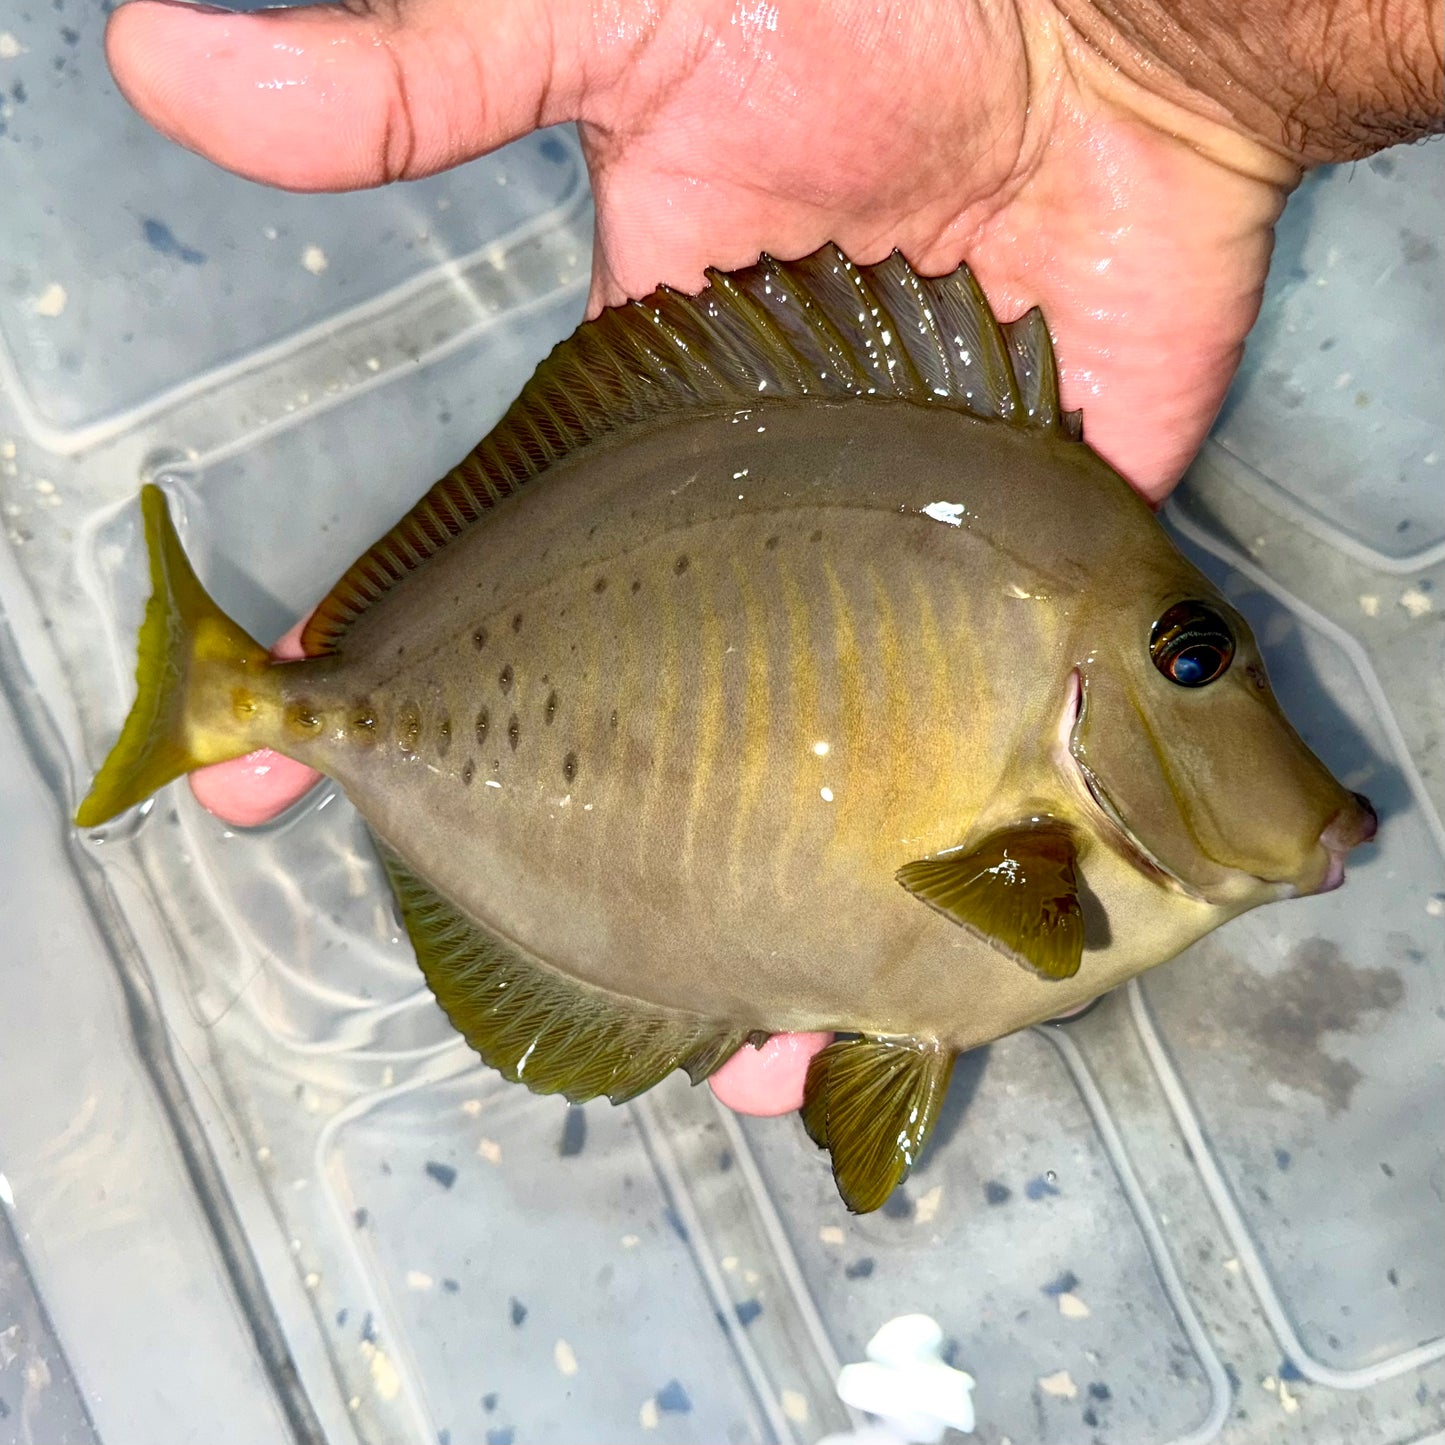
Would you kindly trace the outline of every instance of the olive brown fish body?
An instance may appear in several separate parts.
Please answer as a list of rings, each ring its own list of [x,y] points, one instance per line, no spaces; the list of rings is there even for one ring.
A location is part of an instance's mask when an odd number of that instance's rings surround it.
[[[430,984],[482,1056],[535,1087],[623,1098],[678,1064],[705,1076],[748,1036],[814,1028],[862,1035],[815,1060],[804,1123],[832,1152],[840,1188],[853,1208],[874,1208],[904,1174],[933,1117],[952,1053],[1078,1006],[1257,903],[1335,883],[1344,851],[1373,832],[1373,814],[1328,775],[1279,713],[1245,622],[1173,546],[1143,502],[1057,418],[1046,332],[1009,331],[1015,361],[1003,371],[1001,338],[988,386],[1035,387],[1036,419],[991,415],[960,380],[994,325],[970,280],[921,283],[896,258],[885,278],[907,288],[922,317],[974,304],[943,385],[827,391],[796,364],[797,325],[787,346],[757,321],[774,293],[753,281],[736,312],[665,297],[679,360],[658,364],[647,329],[621,334],[636,372],[664,391],[705,351],[687,328],[709,323],[719,351],[784,357],[755,387],[701,371],[686,405],[638,401],[626,424],[605,426],[553,382],[531,431],[499,428],[488,475],[465,464],[341,582],[312,624],[326,656],[273,665],[204,599],[151,501],[153,578],[210,642],[181,667],[190,693],[161,752],[149,743],[165,700],[138,708],[80,816],[86,822],[184,767],[266,743],[336,778],[380,840]],[[825,363],[837,363],[849,314],[827,291],[860,275],[832,251],[795,268],[823,294],[812,323]],[[176,632],[153,599],[141,660]],[[921,380],[934,355],[916,339],[904,358]],[[624,1035],[649,1057],[630,1065]]]

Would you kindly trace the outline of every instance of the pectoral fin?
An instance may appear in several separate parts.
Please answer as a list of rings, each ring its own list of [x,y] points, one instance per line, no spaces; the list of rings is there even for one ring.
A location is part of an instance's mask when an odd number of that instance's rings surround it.
[[[915,896],[1045,978],[1059,980],[1075,976],[1080,966],[1084,941],[1084,923],[1078,895],[1075,846],[1067,830],[1046,824],[996,832],[975,849],[910,862],[897,872],[897,881]]]
[[[835,1183],[850,1211],[861,1214],[878,1209],[907,1176],[935,1123],[953,1066],[953,1056],[933,1045],[864,1037],[839,1039],[813,1057],[806,1078],[803,1123],[813,1141],[830,1150]]]

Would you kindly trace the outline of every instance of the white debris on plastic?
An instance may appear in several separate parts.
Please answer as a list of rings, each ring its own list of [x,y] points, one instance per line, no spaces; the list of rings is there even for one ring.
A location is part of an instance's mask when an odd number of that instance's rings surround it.
[[[920,509],[921,514],[954,527],[959,527],[967,513],[964,504],[945,501],[936,501]]]
[[[943,1362],[943,1332],[935,1320],[920,1313],[890,1319],[874,1336],[866,1347],[867,1362],[844,1366],[837,1379],[836,1390],[842,1402],[875,1418],[874,1422],[851,1433],[829,1435],[817,1445],[938,1445],[948,1429],[971,1434],[976,1424],[972,1393],[975,1382],[970,1375]]]

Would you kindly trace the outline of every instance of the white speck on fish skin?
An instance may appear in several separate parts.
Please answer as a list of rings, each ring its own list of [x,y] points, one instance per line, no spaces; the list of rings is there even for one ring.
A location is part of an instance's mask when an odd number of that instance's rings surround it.
[[[620,1242],[623,1248],[631,1250],[636,1248],[641,1244],[640,1236],[633,1234],[627,1234],[622,1236]]]
[[[962,519],[966,514],[966,509],[963,504],[944,501],[938,501],[921,508],[921,514],[954,527],[961,526]]]
[[[478,1141],[477,1153],[489,1163],[496,1165],[500,1163],[502,1156],[501,1146],[497,1141],[484,1137]]]
[[[565,1339],[559,1338],[554,1345],[554,1362],[558,1370],[562,1375],[570,1377],[578,1373],[579,1365],[573,1349]]]
[[[835,1225],[829,1225],[819,1228],[819,1239],[825,1244],[836,1246],[842,1246],[845,1242],[845,1235],[843,1230]]]
[[[409,1288],[420,1291],[431,1289],[435,1283],[433,1277],[422,1271],[413,1269],[406,1272],[406,1282]]]
[[[1436,894],[1426,901],[1425,909],[1428,916],[1435,918],[1445,917],[1445,895]]]
[[[1044,1392],[1056,1398],[1075,1399],[1078,1393],[1078,1389],[1068,1370],[1060,1370],[1052,1374],[1039,1378],[1037,1383]]]
[[[475,1117],[481,1113],[483,1106],[482,1100],[475,1098],[464,1100],[460,1107],[462,1112],[469,1117]]]
[[[323,249],[315,244],[306,247],[303,252],[301,263],[304,268],[313,275],[320,275],[329,267],[329,261]]]
[[[645,1430],[655,1430],[660,1422],[660,1412],[655,1398],[649,1397],[640,1407],[638,1416],[640,1426]]]
[[[500,789],[502,786],[499,781],[492,779],[487,779],[485,785],[491,788]]]
[[[832,790],[825,786],[820,789],[820,796],[823,801],[830,803],[834,801],[834,794]]]
[[[1241,1269],[1240,1261],[1237,1258],[1231,1257],[1223,1261],[1223,1268],[1228,1272],[1232,1274],[1238,1274]]]
[[[1398,600],[1398,605],[1405,610],[1412,619],[1417,619],[1429,613],[1434,608],[1430,596],[1418,587],[1412,587],[1403,593]]]
[[[308,1291],[314,1291],[318,1288],[321,1281],[321,1277],[319,1273],[315,1271],[310,1271],[304,1277],[304,1285]]]
[[[723,1258],[720,1262],[722,1269],[727,1272],[736,1272],[739,1262],[737,1256],[730,1255]]]
[[[66,309],[68,298],[65,288],[57,282],[51,282],[31,303],[31,310],[38,316],[50,319],[58,318]]]
[[[12,32],[0,32],[0,60],[8,60],[17,58],[27,51]]]
[[[1077,1320],[1089,1318],[1091,1314],[1089,1307],[1078,1295],[1071,1292],[1066,1292],[1058,1295],[1057,1302],[1060,1314],[1068,1319]]]
[[[795,1423],[802,1424],[807,1422],[810,1413],[807,1398],[796,1390],[786,1389],[781,1392],[779,1399],[784,1415]]]
[[[1380,608],[1380,600],[1378,596],[1371,594],[1361,594],[1358,599],[1359,606],[1364,615],[1372,618],[1378,615]]]

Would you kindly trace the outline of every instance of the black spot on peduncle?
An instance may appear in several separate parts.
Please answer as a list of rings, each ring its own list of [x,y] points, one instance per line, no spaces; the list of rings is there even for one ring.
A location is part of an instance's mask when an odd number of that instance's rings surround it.
[[[476,650],[480,652],[485,648],[488,638],[488,630],[484,627],[478,627],[473,631],[471,640]]]
[[[520,723],[517,715],[513,714],[509,720],[507,732],[510,747],[514,751],[518,748],[520,737]]]
[[[499,685],[503,694],[509,693],[513,685],[514,673],[512,665],[507,663],[502,669],[499,675]]]
[[[461,779],[464,786],[471,786],[475,775],[476,767],[474,760],[468,759],[463,768],[461,774]]]
[[[577,775],[578,765],[578,760],[575,752],[569,751],[563,761],[563,775],[567,783],[571,784]]]
[[[600,596],[607,590],[608,584],[608,579],[604,576],[598,576],[594,581],[592,589],[596,594]]]
[[[674,563],[674,571],[676,575],[680,576],[686,573],[690,565],[690,560],[687,554],[680,554],[676,559]]]
[[[546,700],[544,711],[545,723],[549,726],[553,723],[559,704],[558,694],[553,689],[549,694]]]
[[[490,725],[489,709],[483,708],[477,714],[475,722],[475,735],[478,743],[484,746]]]

